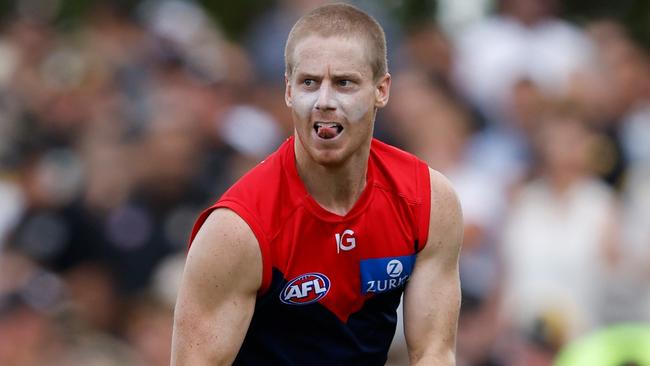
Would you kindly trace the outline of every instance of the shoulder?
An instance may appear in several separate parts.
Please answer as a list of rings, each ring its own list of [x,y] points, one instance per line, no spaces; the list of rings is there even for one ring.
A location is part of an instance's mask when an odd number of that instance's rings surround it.
[[[430,201],[429,233],[426,247],[428,252],[437,252],[442,251],[448,253],[453,257],[459,252],[462,241],[463,233],[463,223],[462,212],[459,199],[450,181],[442,174],[430,168],[428,168],[431,188]]]
[[[460,203],[457,194],[450,181],[441,173],[429,167],[428,169],[431,193],[431,206],[432,214],[440,212],[450,214],[461,214]]]
[[[291,183],[285,166],[288,161],[293,161],[291,140],[287,140],[278,150],[242,177],[214,204],[202,212],[194,224],[190,238],[190,247],[194,247],[199,239],[199,234],[203,231],[205,236],[211,237],[207,241],[215,242],[221,238],[226,239],[226,243],[219,245],[225,247],[243,242],[247,243],[248,259],[261,254],[260,264],[263,269],[263,280],[259,291],[265,291],[271,280],[270,253],[270,240],[289,214],[296,206],[299,199],[291,189]],[[244,250],[239,246],[234,252]],[[248,245],[251,241],[254,245]],[[252,240],[243,240],[247,238]]]
[[[404,164],[411,165],[419,161],[419,159],[412,154],[402,150],[396,147],[383,142],[377,139],[373,139],[371,146],[371,156],[380,162],[386,164],[397,165],[392,168],[399,168],[399,166]]]
[[[369,164],[372,166],[375,184],[385,190],[390,191],[403,197],[412,202],[421,202],[423,197],[429,197],[429,181],[428,168],[426,164],[415,156],[396,147],[387,144],[375,139],[373,139]]]
[[[245,221],[233,211],[222,207],[211,212],[205,220],[193,239],[187,257],[186,271],[191,271],[197,280],[210,283],[215,276],[219,278],[229,278],[236,282],[246,284],[255,289],[260,287],[262,276],[262,256],[255,236]]]
[[[286,216],[300,201],[295,189],[296,184],[287,170],[287,165],[293,162],[293,153],[291,141],[287,140],[278,150],[247,173],[225,192],[217,202],[206,211],[224,207],[234,211],[245,220],[259,237],[266,237],[272,234],[282,222],[280,219]]]
[[[248,224],[236,213],[231,210],[224,208],[218,208],[210,213],[192,241],[192,245],[189,251],[189,256],[193,255],[193,251],[210,252],[216,254],[221,254],[228,256],[234,253],[241,255],[254,255],[258,251],[257,246],[257,240]]]

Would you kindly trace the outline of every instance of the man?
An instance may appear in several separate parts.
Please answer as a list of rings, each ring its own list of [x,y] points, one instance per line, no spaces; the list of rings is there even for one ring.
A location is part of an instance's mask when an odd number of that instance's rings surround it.
[[[416,158],[372,138],[375,115],[388,101],[391,78],[387,71],[384,31],[372,17],[349,5],[335,4],[319,7],[299,20],[289,35],[285,51],[286,104],[291,109],[296,132],[279,149],[235,184],[218,202],[202,214],[195,225],[175,314],[172,359],[173,365],[383,365],[395,330],[397,305],[404,290],[405,335],[412,365],[453,365],[460,296],[457,259],[462,235],[461,214],[457,198],[447,181]]]

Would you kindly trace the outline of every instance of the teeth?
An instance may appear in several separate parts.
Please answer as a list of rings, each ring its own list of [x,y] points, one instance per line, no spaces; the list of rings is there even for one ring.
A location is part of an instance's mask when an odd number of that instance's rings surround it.
[[[314,128],[317,132],[321,127],[325,127],[336,128],[340,133],[343,129],[343,126],[339,123],[335,122],[318,122],[314,123]]]
[[[325,122],[319,121],[321,122],[315,122],[313,127],[315,131],[319,136],[319,137],[328,139],[334,137],[343,131],[343,127],[340,123],[334,122]]]
[[[334,127],[338,128],[342,126],[338,123],[334,122],[316,122],[315,125],[317,127]]]

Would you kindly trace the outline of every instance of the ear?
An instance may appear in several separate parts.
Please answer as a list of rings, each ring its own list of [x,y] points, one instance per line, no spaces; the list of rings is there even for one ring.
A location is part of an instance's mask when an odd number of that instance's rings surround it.
[[[389,98],[391,82],[391,76],[388,72],[376,83],[375,92],[375,108],[382,108],[386,106],[388,102]]]
[[[288,107],[291,108],[293,103],[292,102],[291,83],[289,78],[285,72],[284,80],[285,82],[285,102]]]

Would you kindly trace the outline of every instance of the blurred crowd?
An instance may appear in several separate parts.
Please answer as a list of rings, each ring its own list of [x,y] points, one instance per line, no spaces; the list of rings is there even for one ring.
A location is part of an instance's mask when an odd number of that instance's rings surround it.
[[[292,133],[291,117],[283,99],[283,46],[291,26],[300,15],[323,1],[282,0],[254,19],[242,40],[234,43],[200,5],[188,0],[149,0],[129,12],[108,2],[98,2],[76,27],[59,27],[51,19],[56,10],[36,1],[19,1],[0,28],[0,365],[131,365],[154,366],[169,364],[172,314],[190,229],[197,214]],[[378,114],[375,135],[417,155],[450,179],[459,193],[465,220],[465,240],[461,258],[462,306],[458,340],[458,366],[517,365],[549,365],[563,345],[590,332],[620,322],[650,322],[650,61],[647,50],[630,37],[625,25],[611,19],[596,19],[577,26],[559,17],[558,0],[514,0],[459,2],[440,0],[438,20],[401,25],[379,1],[352,1],[378,18],[386,29],[393,82],[389,106]],[[403,332],[398,331],[388,363],[406,365]]]

